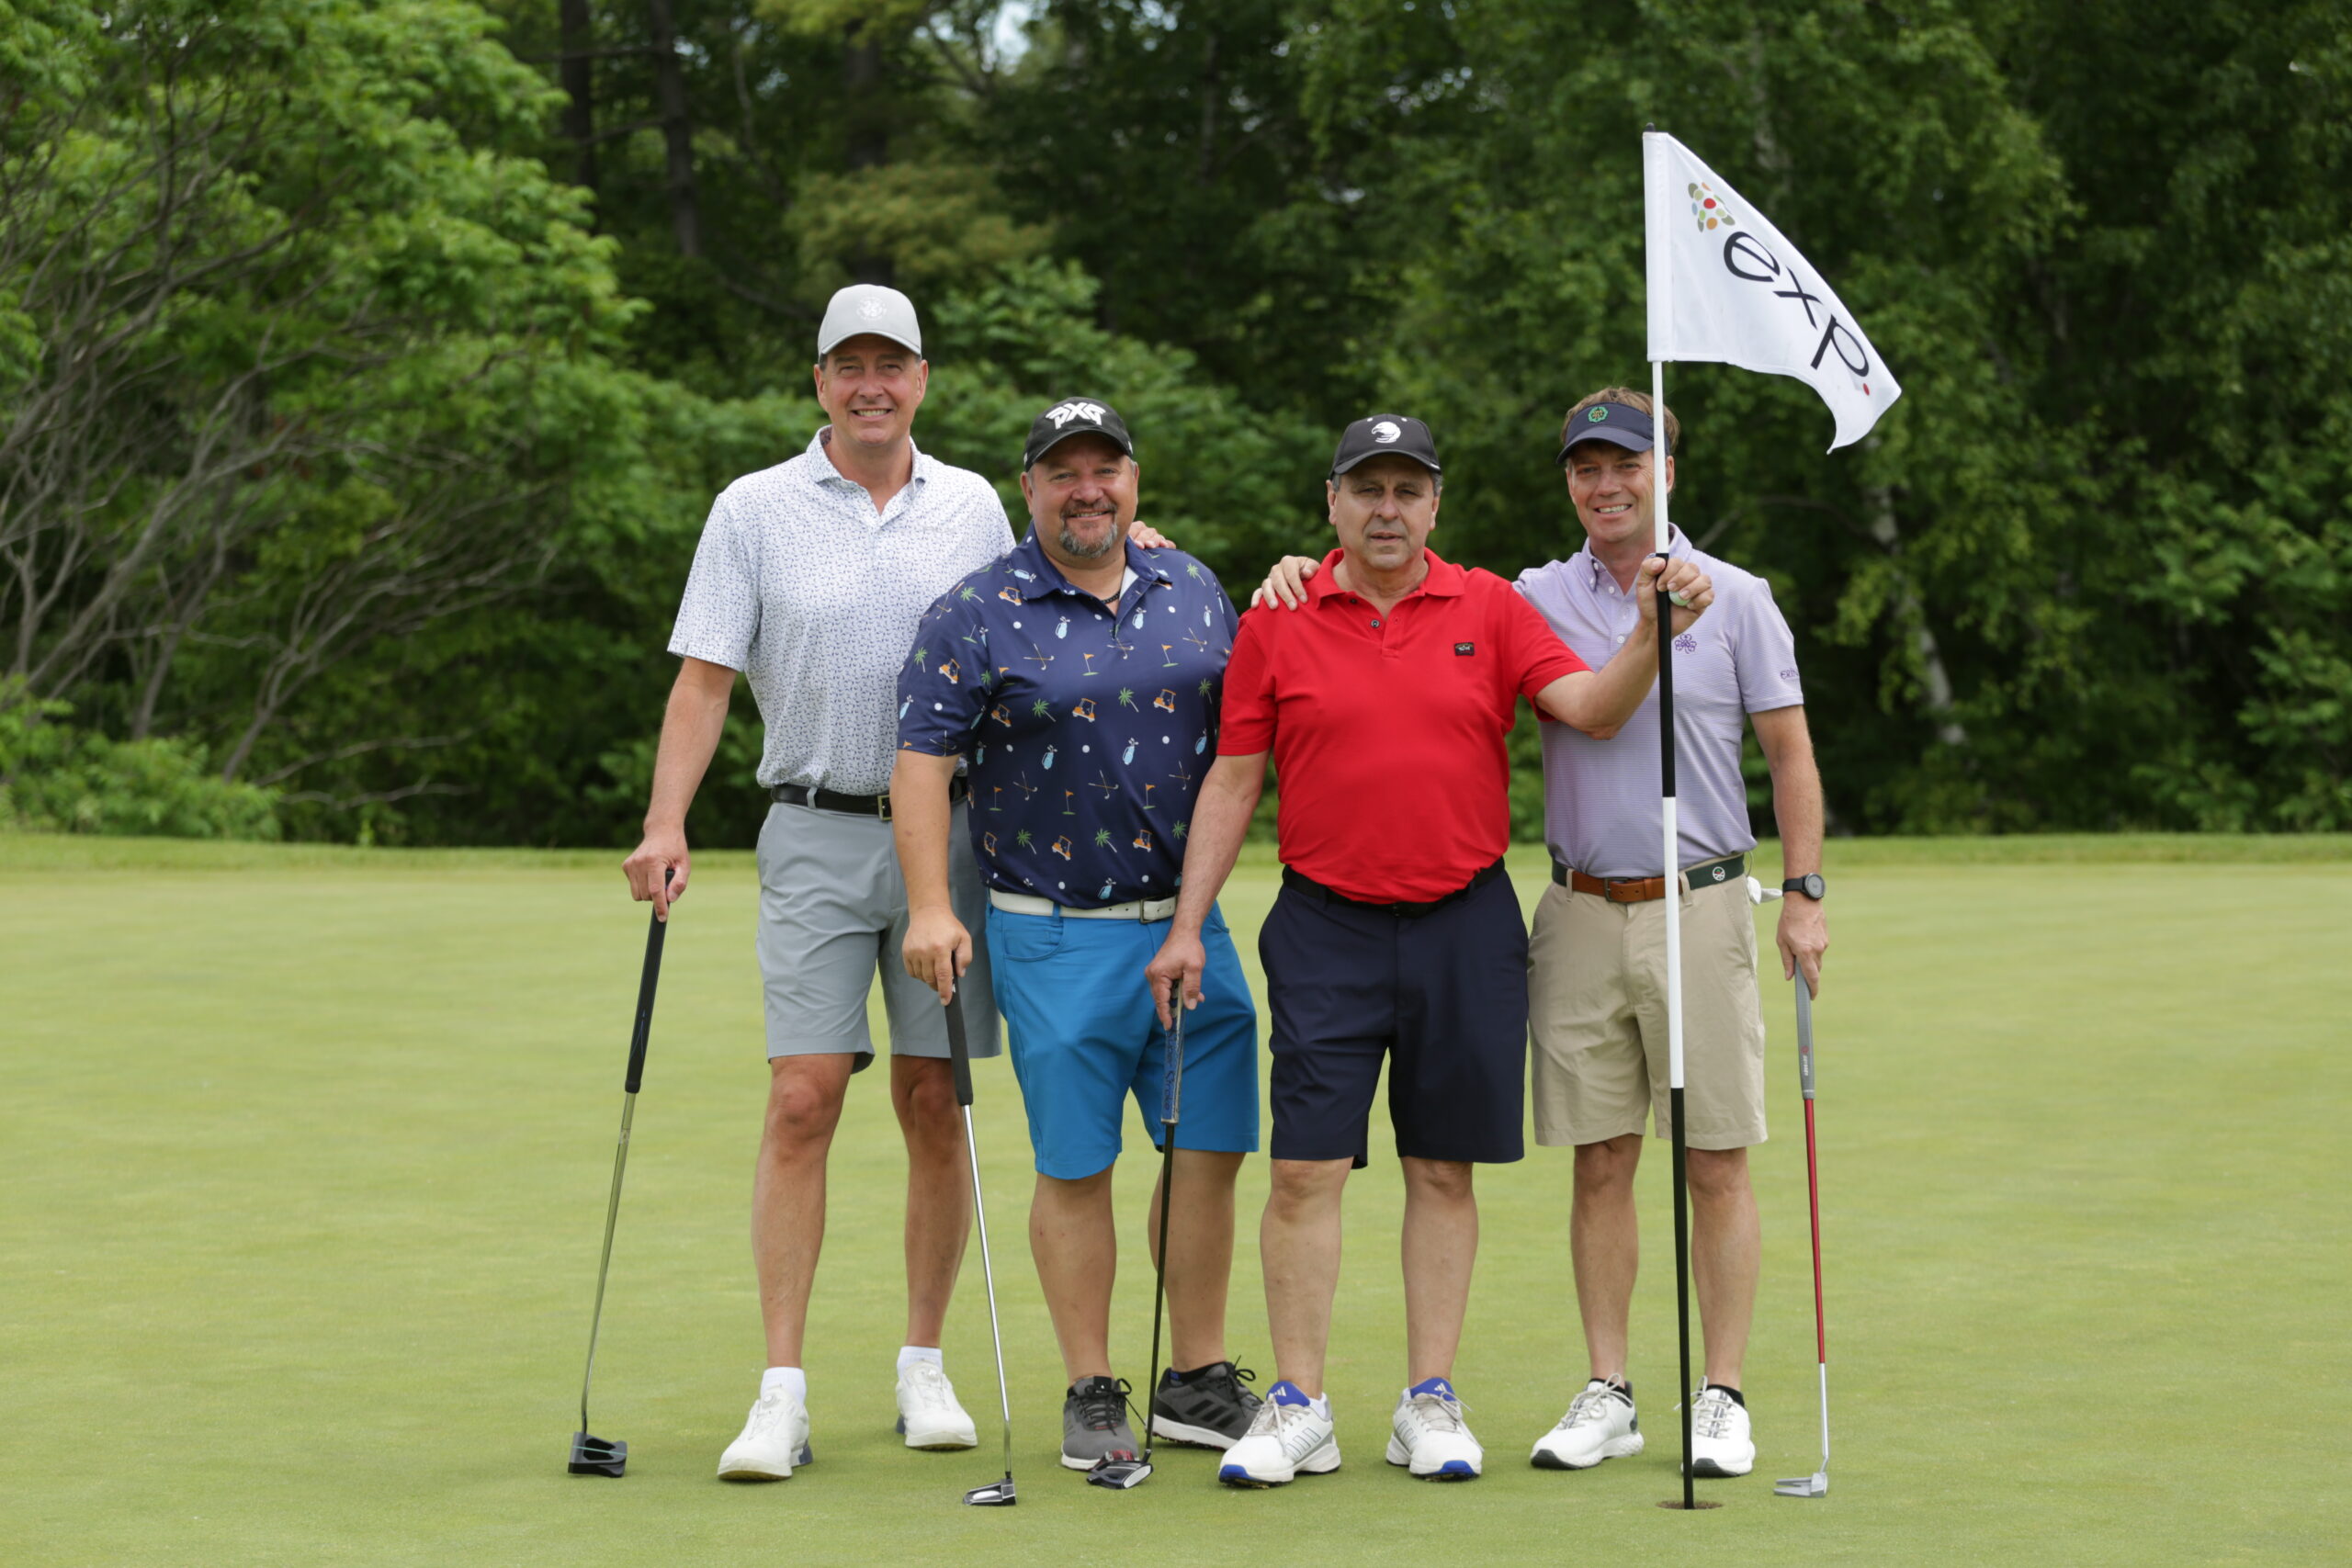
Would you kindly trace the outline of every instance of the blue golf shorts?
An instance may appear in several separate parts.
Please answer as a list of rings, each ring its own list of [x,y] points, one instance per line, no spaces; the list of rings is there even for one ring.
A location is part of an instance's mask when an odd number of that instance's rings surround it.
[[[1037,1172],[1060,1179],[1080,1179],[1110,1168],[1121,1152],[1125,1101],[1133,1097],[1152,1146],[1159,1142],[1168,1043],[1146,985],[1145,970],[1169,933],[1170,922],[1075,919],[1015,913],[990,908],[986,929],[998,1008],[1007,1025],[1012,1065],[1022,1089]],[[1176,1147],[1246,1154],[1257,1150],[1259,1122],[1256,1015],[1239,960],[1222,914],[1213,910],[1202,932],[1207,957],[1200,1005],[1186,1014]]]
[[[1259,946],[1271,997],[1271,1156],[1277,1159],[1367,1162],[1369,1117],[1385,1063],[1389,1110],[1398,1156],[1444,1161],[1507,1163],[1521,1159],[1528,1028],[1527,930],[1508,875],[1499,875],[1438,908],[1405,916],[1285,884],[1261,929]]]

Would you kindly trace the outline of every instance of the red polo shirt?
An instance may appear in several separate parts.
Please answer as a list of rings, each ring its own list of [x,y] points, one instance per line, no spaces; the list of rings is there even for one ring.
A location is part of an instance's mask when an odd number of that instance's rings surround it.
[[[1509,831],[1507,735],[1518,700],[1588,666],[1558,639],[1539,613],[1498,576],[1447,563],[1430,551],[1425,581],[1385,615],[1355,593],[1334,585],[1341,553],[1334,549],[1308,584],[1308,602],[1299,609],[1255,608],[1242,616],[1226,676],[1218,754],[1243,756],[1272,750],[1279,784],[1278,845],[1283,863],[1346,897],[1374,903],[1431,901],[1456,890],[1505,852]]]

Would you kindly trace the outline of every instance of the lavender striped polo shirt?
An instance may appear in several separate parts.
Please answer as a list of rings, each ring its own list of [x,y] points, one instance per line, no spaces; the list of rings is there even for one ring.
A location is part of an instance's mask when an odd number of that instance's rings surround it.
[[[1691,629],[1675,639],[1678,828],[1682,868],[1753,849],[1740,761],[1746,714],[1803,704],[1792,634],[1762,578],[1694,549],[1678,528],[1669,536],[1672,558],[1695,561],[1713,581],[1714,603]],[[1546,840],[1555,859],[1600,877],[1658,875],[1661,814],[1657,697],[1654,689],[1618,735],[1600,742],[1563,723],[1543,722]],[[1598,671],[1638,627],[1639,607],[1588,547],[1573,557],[1522,571],[1515,584],[1573,651]]]

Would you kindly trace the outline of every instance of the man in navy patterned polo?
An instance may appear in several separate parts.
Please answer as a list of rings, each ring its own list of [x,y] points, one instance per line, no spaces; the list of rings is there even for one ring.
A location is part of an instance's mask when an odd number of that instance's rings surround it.
[[[945,996],[975,952],[949,897],[950,782],[967,761],[970,835],[989,895],[987,938],[995,990],[1024,1099],[1038,1174],[1031,1217],[1032,1248],[1067,1367],[1063,1464],[1080,1470],[1136,1445],[1108,1357],[1108,1316],[1116,1251],[1111,1180],[1129,1096],[1157,1134],[1166,1043],[1150,995],[1133,980],[1168,934],[1193,800],[1216,752],[1219,695],[1237,617],[1215,575],[1183,552],[1128,545],[1140,474],[1124,422],[1101,400],[1069,398],[1038,415],[1026,446],[1022,482],[1034,526],[1018,547],[941,596],[923,621],[901,675],[893,823],[910,903],[905,967]],[[1167,1279],[1173,1344],[1170,1372],[1150,1397],[1154,1433],[1170,1440],[1225,1448],[1247,1430],[1257,1404],[1223,1344],[1237,1171],[1257,1143],[1256,1020],[1238,958],[1220,914],[1205,929],[1209,965],[1223,976],[1187,1019],[1182,1115],[1177,1130]]]

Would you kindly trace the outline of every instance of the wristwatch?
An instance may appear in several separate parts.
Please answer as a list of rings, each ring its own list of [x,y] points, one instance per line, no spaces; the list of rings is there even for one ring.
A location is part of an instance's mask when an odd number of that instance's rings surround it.
[[[1826,894],[1826,882],[1820,874],[1815,873],[1785,880],[1781,886],[1782,894],[1800,894],[1815,901],[1823,899]]]

